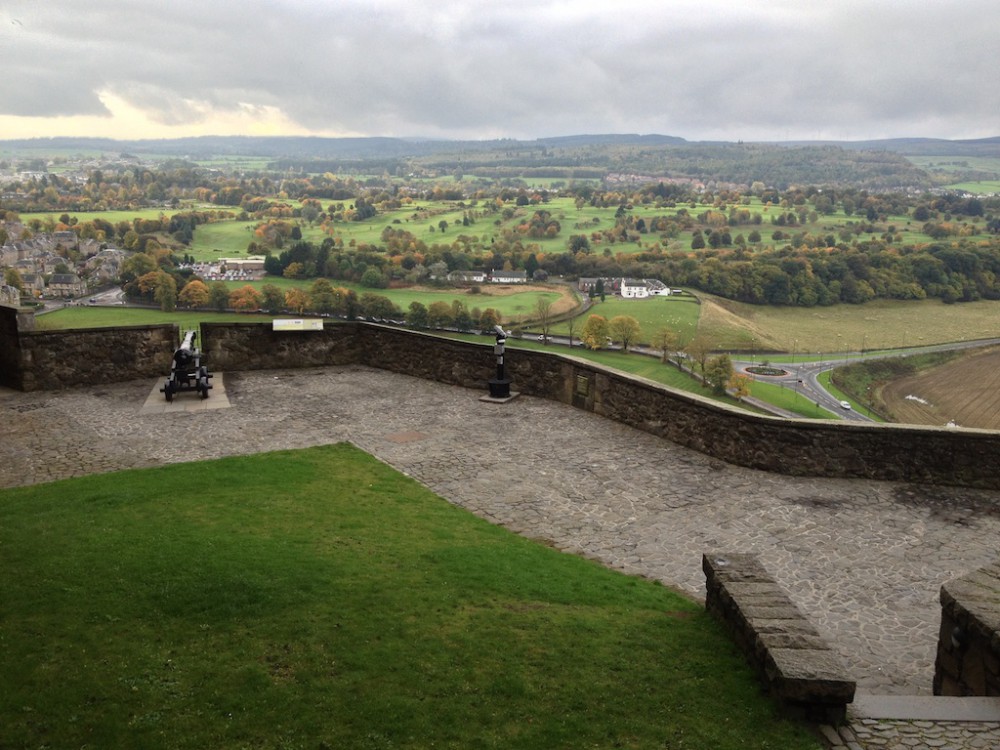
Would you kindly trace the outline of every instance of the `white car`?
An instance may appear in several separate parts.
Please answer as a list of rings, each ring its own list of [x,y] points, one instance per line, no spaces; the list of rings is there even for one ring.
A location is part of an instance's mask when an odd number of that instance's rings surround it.
[[[851,410],[852,408],[851,404],[847,401],[843,400],[839,402],[840,407],[845,410]]]

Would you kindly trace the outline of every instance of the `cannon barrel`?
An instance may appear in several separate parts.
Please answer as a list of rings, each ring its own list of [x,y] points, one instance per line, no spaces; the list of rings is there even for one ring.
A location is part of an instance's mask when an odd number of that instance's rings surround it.
[[[195,329],[186,332],[181,344],[174,352],[171,372],[164,385],[160,390],[164,393],[168,402],[172,401],[174,394],[187,390],[196,390],[203,399],[208,397],[208,392],[212,387],[209,382],[212,377],[207,368],[201,364],[201,354],[195,346],[196,334]]]
[[[192,351],[196,337],[196,331],[191,330],[186,332],[182,343],[179,348],[185,351]]]

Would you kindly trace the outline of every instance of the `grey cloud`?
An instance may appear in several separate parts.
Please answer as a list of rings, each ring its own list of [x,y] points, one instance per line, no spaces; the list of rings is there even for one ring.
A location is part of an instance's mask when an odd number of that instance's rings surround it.
[[[242,2],[93,0],[84,7],[66,0],[8,0],[0,11],[0,43],[5,51],[5,72],[0,81],[0,114],[34,115],[104,114],[98,91],[112,91],[161,122],[183,124],[246,106],[275,106],[294,122],[318,132],[465,137],[525,137],[586,132],[660,132],[693,138],[878,137],[909,135],[960,137],[997,134],[1000,106],[994,83],[1000,22],[993,0],[966,0],[960,4],[917,1],[833,0],[823,3],[680,0],[670,3],[513,0],[507,3],[381,0],[246,0]]]

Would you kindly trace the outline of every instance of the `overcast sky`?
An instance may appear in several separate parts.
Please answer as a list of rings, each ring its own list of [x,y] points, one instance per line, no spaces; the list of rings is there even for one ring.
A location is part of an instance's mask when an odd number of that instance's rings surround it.
[[[1000,2],[992,0],[311,0],[3,0],[0,13],[0,139],[81,134],[125,139],[240,134],[378,135],[486,139],[525,138],[588,133],[657,133],[697,140],[863,139],[912,136],[970,138],[1000,135]]]

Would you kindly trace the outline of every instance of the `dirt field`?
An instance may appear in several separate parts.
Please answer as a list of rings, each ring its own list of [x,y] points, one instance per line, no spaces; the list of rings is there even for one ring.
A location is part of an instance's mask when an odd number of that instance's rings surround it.
[[[1000,349],[995,348],[962,357],[939,367],[927,370],[915,376],[897,380],[884,388],[881,395],[897,422],[902,423],[940,426],[952,422],[962,427],[989,429],[1000,429]]]

